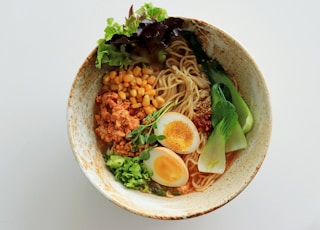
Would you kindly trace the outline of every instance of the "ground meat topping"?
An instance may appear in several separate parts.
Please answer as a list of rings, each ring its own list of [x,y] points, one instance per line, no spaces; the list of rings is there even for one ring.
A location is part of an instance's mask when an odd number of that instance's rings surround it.
[[[211,133],[213,129],[211,121],[211,107],[209,103],[205,101],[204,102],[198,105],[195,111],[195,113],[192,120],[199,132]]]
[[[140,112],[133,112],[130,106],[130,102],[127,100],[123,100],[114,92],[107,91],[96,96],[96,103],[98,107],[98,111],[96,112],[94,117],[95,121],[95,131],[98,137],[104,142],[108,143],[112,142],[114,150],[121,155],[133,156],[131,143],[126,140],[126,136],[133,130],[139,127],[140,123],[140,119],[146,115]],[[131,115],[136,114],[138,115]]]

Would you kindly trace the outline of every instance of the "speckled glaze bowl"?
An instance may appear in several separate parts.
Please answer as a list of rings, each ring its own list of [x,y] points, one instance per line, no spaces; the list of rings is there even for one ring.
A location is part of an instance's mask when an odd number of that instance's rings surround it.
[[[215,210],[226,204],[233,199],[248,186],[260,168],[268,149],[272,127],[271,111],[268,90],[263,76],[254,61],[242,46],[231,37],[220,29],[201,21],[193,19],[187,19],[187,28],[193,28],[201,41],[205,46],[209,55],[216,57],[225,69],[236,77],[241,93],[251,109],[254,117],[254,127],[247,135],[248,147],[239,153],[238,157],[233,164],[220,179],[204,192],[197,192],[172,198],[167,198],[126,189],[120,183],[115,181],[113,175],[105,168],[104,160],[96,142],[93,120],[93,111],[95,98],[100,88],[102,77],[106,69],[95,69],[96,49],[89,55],[81,67],[73,83],[68,102],[67,113],[67,121],[69,138],[74,155],[84,173],[91,182],[104,196],[117,205],[136,214],[157,219],[184,219],[202,215]]]

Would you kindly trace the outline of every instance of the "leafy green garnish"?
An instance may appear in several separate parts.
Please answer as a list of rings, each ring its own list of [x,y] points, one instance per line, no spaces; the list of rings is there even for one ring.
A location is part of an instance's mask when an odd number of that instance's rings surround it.
[[[99,44],[104,42],[105,41],[110,40],[114,34],[123,34],[123,26],[116,22],[115,22],[113,18],[107,18],[107,25],[104,31],[105,33],[105,34],[104,38],[98,41]]]
[[[152,3],[145,3],[141,8],[136,11],[136,14],[141,16],[140,17],[140,18],[151,19],[158,21],[163,21],[168,16],[166,10],[162,8],[156,7],[153,6]]]
[[[125,50],[125,45],[122,45],[118,47],[111,44],[100,43],[98,47],[97,56],[97,60],[99,60],[97,63],[100,69],[102,63],[107,63],[111,66],[128,66],[131,62],[130,57],[129,59],[130,54]]]
[[[137,151],[138,150],[140,145],[151,144],[155,143],[156,141],[165,139],[165,135],[159,135],[153,134],[154,129],[158,128],[157,127],[157,123],[161,116],[167,111],[174,106],[178,104],[177,102],[171,102],[173,103],[168,103],[162,107],[158,110],[150,114],[143,120],[143,124],[142,124],[137,128],[127,135],[127,138],[132,138],[133,151]]]
[[[114,174],[115,180],[120,182],[126,187],[131,189],[140,190],[144,192],[148,192],[149,190],[148,182],[151,182],[152,171],[148,170],[142,162],[150,157],[150,156],[148,151],[143,152],[140,156],[131,158],[131,157],[116,155],[111,151],[105,155],[106,161],[106,165],[111,171]]]
[[[166,54],[165,50],[168,44],[169,38],[178,34],[177,31],[181,28],[183,20],[179,18],[168,18],[166,11],[161,8],[155,7],[150,3],[146,3],[134,13],[132,7],[130,8],[129,15],[124,24],[122,26],[111,18],[107,18],[107,25],[104,31],[105,33],[104,38],[98,40],[98,47],[96,63],[96,68],[101,68],[101,65],[105,63],[111,66],[118,66],[122,68],[126,68],[130,65],[134,65],[142,63],[147,64],[155,63],[156,64],[161,64],[165,61]]]
[[[166,10],[158,7],[154,7],[152,3],[146,3],[134,13],[132,5],[130,9],[128,18],[126,18],[125,23],[122,25],[118,24],[120,23],[115,22],[113,18],[107,18],[107,25],[104,31],[105,35],[103,39],[99,40],[99,44],[102,42],[110,40],[115,34],[119,34],[124,35],[129,37],[130,36],[134,33],[136,33],[140,23],[144,20],[146,19],[151,20],[155,20],[159,22],[165,20],[163,19],[167,18],[167,14]]]

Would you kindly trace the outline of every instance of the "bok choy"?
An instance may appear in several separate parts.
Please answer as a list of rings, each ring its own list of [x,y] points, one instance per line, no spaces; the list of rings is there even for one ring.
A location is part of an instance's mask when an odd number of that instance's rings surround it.
[[[230,143],[229,148],[234,148],[237,144],[236,148],[245,148],[247,144],[246,138],[242,130],[238,120],[238,116],[234,105],[226,99],[220,86],[220,84],[214,84],[211,89],[212,113],[212,125],[215,127],[209,138],[201,153],[198,162],[198,167],[199,171],[203,172],[216,173],[221,174],[225,171],[226,163],[226,158],[225,156],[227,143],[231,140],[230,137],[232,137],[232,143]]]
[[[227,100],[229,100],[235,106],[239,121],[241,126],[244,133],[248,133],[251,129],[253,125],[253,116],[248,106],[244,100],[239,93],[237,89],[232,81],[219,62],[215,59],[209,58],[202,48],[201,44],[198,40],[194,32],[188,31],[182,31],[182,34],[186,40],[190,43],[198,62],[203,68],[208,77],[209,81],[213,84],[218,83],[222,84],[221,88],[223,89],[223,92]]]
[[[198,161],[198,169],[202,172],[216,173],[221,174],[225,171],[226,163],[226,158],[225,153],[242,149],[247,147],[247,142],[245,134],[250,131],[253,125],[253,116],[248,106],[238,91],[233,82],[218,61],[207,56],[196,36],[193,31],[182,31],[181,33],[190,44],[193,50],[198,62],[202,67],[212,85],[211,91],[212,111],[212,124],[214,129],[203,148]]]

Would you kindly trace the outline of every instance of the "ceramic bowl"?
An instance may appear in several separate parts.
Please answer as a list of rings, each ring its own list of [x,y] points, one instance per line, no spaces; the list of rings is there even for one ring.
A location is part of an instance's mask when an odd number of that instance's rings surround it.
[[[74,155],[84,173],[93,185],[108,199],[117,205],[135,214],[158,219],[184,219],[202,215],[213,211],[221,207],[233,199],[248,186],[258,172],[267,152],[271,134],[272,124],[270,103],[268,90],[263,76],[255,62],[246,51],[236,40],[220,29],[205,22],[193,19],[186,19],[189,28],[193,28],[201,41],[205,46],[209,55],[216,57],[225,69],[236,77],[241,93],[251,109],[254,117],[254,128],[247,134],[248,146],[245,150],[240,151],[237,158],[231,167],[213,185],[203,192],[194,192],[190,194],[169,198],[143,193],[125,188],[120,183],[115,181],[113,176],[105,166],[104,160],[96,142],[93,120],[93,111],[95,98],[101,86],[101,80],[106,70],[95,68],[96,48],[92,51],[86,59],[77,74],[71,89],[67,109],[67,121],[69,138]]]

